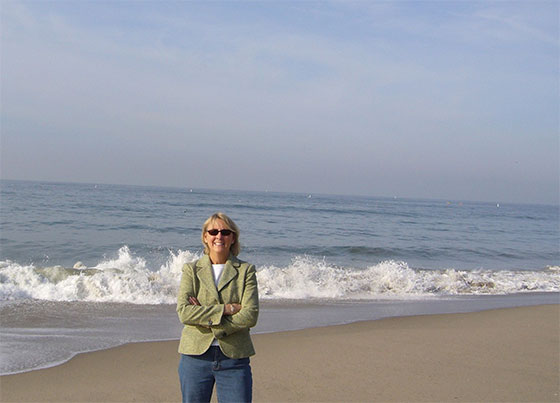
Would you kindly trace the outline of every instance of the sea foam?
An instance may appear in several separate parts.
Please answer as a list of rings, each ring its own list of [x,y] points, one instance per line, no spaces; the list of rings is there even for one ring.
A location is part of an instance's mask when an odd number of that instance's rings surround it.
[[[162,304],[175,303],[182,266],[186,263],[197,259],[199,255],[186,251],[170,252],[170,258],[156,270],[151,270],[147,267],[145,259],[133,256],[128,247],[124,246],[119,249],[117,259],[103,260],[96,266],[76,269],[54,266],[41,268],[30,265],[23,266],[10,261],[0,261],[0,300],[37,299],[56,301],[77,301],[122,302],[141,304]]]
[[[384,261],[360,270],[328,265],[325,261],[320,261],[305,257],[296,257],[289,266],[284,268],[272,267],[264,267],[258,272],[259,288],[262,297],[294,299],[316,298],[337,299],[372,299],[430,297],[457,295],[479,295],[484,294],[501,295],[525,292],[558,292],[560,288],[560,274],[556,267],[549,267],[540,271],[519,270],[515,271],[505,270],[463,270],[449,269],[443,270],[411,269],[406,262]]]
[[[349,300],[404,299],[461,295],[500,295],[529,292],[560,292],[560,271],[557,265],[539,270],[460,270],[456,269],[436,270],[410,268],[407,263],[390,260],[377,263],[365,268],[350,268],[331,265],[327,261],[305,256],[296,256],[286,267],[268,266],[257,268],[260,299],[296,299],[344,299]],[[32,265],[23,265],[7,260],[0,262],[0,301],[31,299],[58,301],[76,301],[121,302],[139,304],[175,304],[183,265],[200,257],[199,253],[180,250],[176,252],[170,251],[167,261],[158,268],[148,267],[145,259],[134,255],[126,245],[119,249],[117,258],[104,260],[92,267],[77,265],[75,269],[59,266],[39,267]]]

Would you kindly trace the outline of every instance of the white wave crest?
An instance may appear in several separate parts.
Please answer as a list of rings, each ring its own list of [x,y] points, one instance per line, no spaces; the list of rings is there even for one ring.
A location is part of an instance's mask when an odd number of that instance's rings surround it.
[[[0,262],[0,300],[33,299],[40,299],[56,301],[77,301],[122,302],[145,304],[175,303],[183,264],[197,259],[199,255],[186,251],[171,252],[168,260],[156,271],[149,270],[144,259],[140,257],[134,257],[126,245],[119,249],[117,259],[103,261],[91,268],[65,268],[61,266],[38,268],[32,265],[23,266],[10,261]]]
[[[280,268],[272,266],[264,267],[258,271],[259,290],[261,298],[270,299],[305,299],[309,298],[344,299],[372,299],[421,297],[436,296],[492,294],[499,295],[524,292],[560,292],[560,276],[558,272],[550,271],[502,271],[483,270],[465,271],[452,269],[442,270],[424,270],[410,269],[406,262],[385,261],[363,270],[352,269],[330,266],[324,262],[305,257],[296,257],[288,267]]]
[[[560,292],[560,271],[554,266],[539,270],[498,271],[486,270],[463,271],[454,269],[440,270],[421,270],[410,268],[405,262],[385,261],[364,269],[345,268],[329,265],[326,261],[303,257],[295,257],[287,267],[265,266],[258,269],[259,294],[262,299],[403,299],[460,295],[492,294],[497,295],[525,292]],[[167,261],[155,270],[149,268],[144,258],[133,255],[126,245],[119,249],[117,258],[102,261],[92,268],[77,264],[75,268],[65,268],[61,266],[39,267],[32,265],[22,265],[9,261],[0,261],[0,300],[36,299],[58,301],[123,302],[141,304],[175,304],[183,264],[201,257],[189,251],[170,252]]]

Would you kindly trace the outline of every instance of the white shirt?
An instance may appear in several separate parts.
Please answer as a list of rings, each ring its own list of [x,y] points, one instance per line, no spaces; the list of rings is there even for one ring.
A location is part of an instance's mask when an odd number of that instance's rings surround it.
[[[212,264],[214,275],[214,279],[216,287],[217,289],[219,281],[221,277],[225,264]],[[212,346],[219,346],[218,340],[214,339],[212,343]]]
[[[225,266],[225,264],[212,264],[214,275],[214,279],[216,287],[218,287],[218,284],[221,277],[222,272]]]

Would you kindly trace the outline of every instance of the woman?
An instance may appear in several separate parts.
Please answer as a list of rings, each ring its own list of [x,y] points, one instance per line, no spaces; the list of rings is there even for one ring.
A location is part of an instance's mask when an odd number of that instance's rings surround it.
[[[259,309],[256,273],[254,266],[236,258],[240,251],[238,226],[224,213],[216,213],[209,217],[203,225],[201,236],[205,255],[197,261],[184,265],[179,291],[177,310],[179,318],[184,325],[179,346],[180,359],[179,372],[183,402],[210,402],[212,391],[215,382],[219,402],[252,402],[252,377],[249,357],[255,353],[248,329],[256,325]]]

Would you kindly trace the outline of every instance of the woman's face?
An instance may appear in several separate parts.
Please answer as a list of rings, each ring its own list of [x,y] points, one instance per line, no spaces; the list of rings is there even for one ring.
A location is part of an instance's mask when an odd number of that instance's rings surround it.
[[[222,220],[218,219],[210,223],[206,229],[204,236],[204,240],[209,249],[210,253],[211,254],[221,255],[229,252],[231,245],[235,242],[235,237],[233,233],[229,235],[225,236],[220,231],[216,236],[212,235],[207,231],[215,229],[215,230],[230,229]]]

